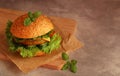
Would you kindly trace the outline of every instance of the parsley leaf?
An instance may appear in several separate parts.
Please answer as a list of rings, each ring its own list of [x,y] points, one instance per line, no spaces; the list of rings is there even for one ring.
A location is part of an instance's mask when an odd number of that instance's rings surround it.
[[[77,64],[77,61],[73,59],[72,61],[71,59],[71,64],[73,64],[73,65]]]
[[[35,21],[35,19],[39,17],[41,14],[42,13],[38,11],[33,13],[32,12],[28,12],[28,16],[29,17],[25,18],[24,23],[25,26],[27,26],[31,24],[31,23]]]
[[[28,12],[28,16],[29,18],[33,18],[33,16],[32,12]]]
[[[34,19],[36,19],[32,13],[33,12],[28,12],[28,16],[31,20],[32,22],[36,20]]]
[[[71,64],[70,68],[71,72],[76,73],[77,71],[77,66],[72,64]]]
[[[31,24],[32,22],[30,18],[29,17],[24,20],[24,25],[27,26]]]
[[[61,70],[65,70],[69,69],[70,65],[70,62],[68,60],[63,66]]]
[[[62,54],[62,59],[64,60],[68,60],[69,58],[69,57],[64,51]]]
[[[34,18],[38,18],[41,14],[41,12],[37,11],[38,12],[34,12],[33,15]]]
[[[71,72],[76,73],[77,71],[77,64],[76,66],[77,62],[77,61],[73,59],[73,61],[72,59],[70,63],[69,57],[64,51],[62,54],[62,59],[65,60],[66,60],[66,62],[63,66],[61,70],[65,70],[69,69]]]

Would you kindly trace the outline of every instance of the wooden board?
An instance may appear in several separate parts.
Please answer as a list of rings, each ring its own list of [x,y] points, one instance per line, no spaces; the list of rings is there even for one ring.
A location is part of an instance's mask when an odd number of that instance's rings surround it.
[[[12,21],[19,16],[25,13],[26,12],[17,11],[13,10],[5,9],[0,8],[0,24],[2,27],[0,29],[3,30],[1,29],[5,28],[7,20],[12,20]],[[62,57],[59,57],[53,60],[53,61],[46,64],[42,65],[42,67],[53,69],[61,69],[61,68],[65,62],[60,58]],[[57,17],[53,17],[51,16],[52,19],[62,20],[61,19],[64,21],[65,20],[69,22],[69,24],[74,26],[74,27],[73,27],[70,29],[74,31],[75,29],[75,26],[74,20],[70,19],[63,18]],[[7,60],[8,60],[10,59],[6,57],[8,56],[5,56],[0,50],[0,59]],[[76,42],[80,42],[75,38],[74,38]],[[80,48],[82,45],[81,43],[81,46],[80,46],[77,48],[76,49]],[[66,27],[65,25],[63,28]],[[5,32],[1,31],[0,32],[4,32],[3,33]],[[1,45],[0,49],[2,47]],[[75,50],[70,50],[73,51]],[[71,51],[66,51],[69,52]]]

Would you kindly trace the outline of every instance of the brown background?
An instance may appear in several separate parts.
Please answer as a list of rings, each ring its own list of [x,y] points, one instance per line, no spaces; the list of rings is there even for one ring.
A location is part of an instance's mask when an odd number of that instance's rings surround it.
[[[78,50],[70,55],[71,57],[72,60],[73,58],[78,60],[78,72],[75,74],[72,73],[68,71],[59,71],[46,69],[40,68],[31,72],[27,74],[24,74],[17,69],[14,65],[15,64],[5,61],[0,61],[0,76],[120,76],[120,1],[118,0],[0,0],[0,7],[3,8],[7,8],[19,10],[29,11],[33,11],[40,10],[49,15],[60,16],[75,19],[77,22],[78,27],[77,30],[78,30],[76,34],[77,38],[84,43],[85,46],[81,49]]]

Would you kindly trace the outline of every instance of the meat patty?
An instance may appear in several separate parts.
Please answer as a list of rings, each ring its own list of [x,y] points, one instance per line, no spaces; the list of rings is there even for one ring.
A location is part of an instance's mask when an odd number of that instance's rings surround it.
[[[17,41],[14,39],[15,42],[26,45],[35,45],[42,44],[46,42],[47,42],[47,40],[43,38],[38,38],[34,40],[31,39],[30,41],[30,39],[26,40],[28,39]]]

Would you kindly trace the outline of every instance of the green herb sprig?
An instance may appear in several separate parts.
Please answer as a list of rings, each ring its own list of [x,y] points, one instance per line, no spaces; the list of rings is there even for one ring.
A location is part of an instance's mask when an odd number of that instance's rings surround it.
[[[77,71],[77,65],[76,67],[77,61],[73,59],[74,60],[71,60],[70,62],[69,57],[64,51],[62,54],[62,59],[66,61],[66,62],[63,66],[61,70],[65,70],[69,69],[71,72],[76,73]]]
[[[24,23],[25,26],[29,26],[30,24],[36,20],[36,18],[38,18],[41,14],[42,13],[38,11],[33,13],[32,12],[28,12],[28,16],[29,17],[25,18]]]

